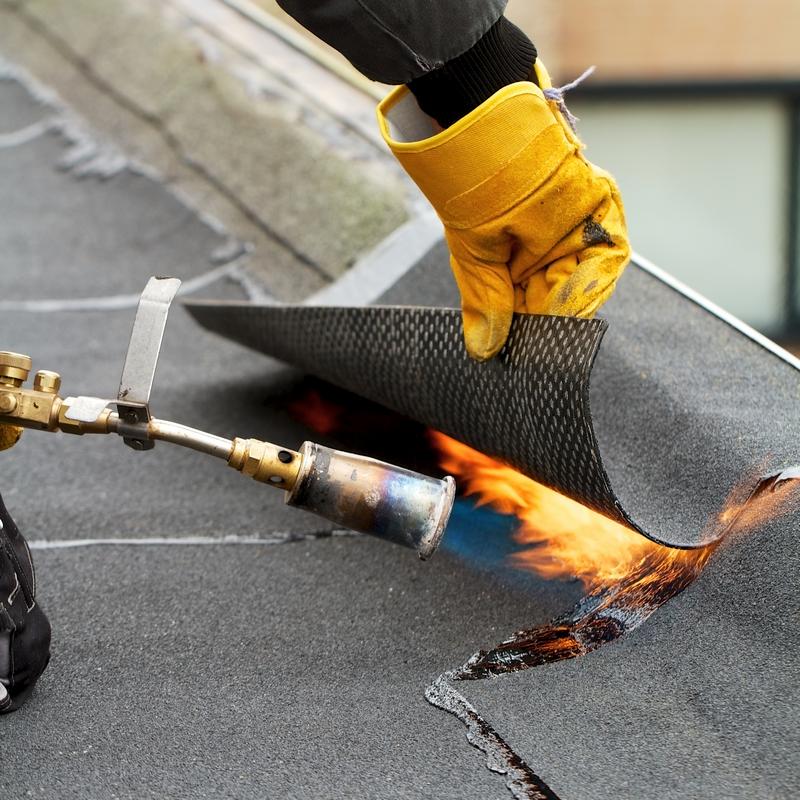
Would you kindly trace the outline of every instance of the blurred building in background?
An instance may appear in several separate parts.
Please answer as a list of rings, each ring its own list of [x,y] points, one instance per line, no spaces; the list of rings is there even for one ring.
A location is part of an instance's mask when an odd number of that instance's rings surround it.
[[[615,173],[622,189],[635,249],[752,325],[780,338],[797,339],[800,334],[800,2],[796,0],[674,0],[665,3],[639,0],[511,0],[508,13],[532,37],[556,82],[567,83],[595,63],[598,71],[568,102],[580,119],[579,132],[588,145],[587,157]]]

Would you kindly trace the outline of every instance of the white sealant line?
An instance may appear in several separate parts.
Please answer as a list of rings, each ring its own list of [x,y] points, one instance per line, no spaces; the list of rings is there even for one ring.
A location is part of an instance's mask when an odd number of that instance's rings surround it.
[[[255,304],[270,305],[278,303],[275,299],[263,285],[255,278],[247,272],[247,270],[242,267],[234,271],[234,273],[228,277],[235,280],[244,293],[246,297],[250,302]]]
[[[86,298],[80,298],[0,301],[0,311],[20,311],[42,313],[70,311],[110,311],[137,308],[141,294],[133,294]],[[184,281],[179,292],[181,296],[198,291],[223,278],[229,278],[242,284],[240,272],[241,265],[240,258],[230,263],[222,265],[194,278]]]
[[[361,535],[351,531],[342,529],[338,530],[306,533],[279,532],[266,536],[240,535],[212,536],[144,537],[95,538],[56,540],[49,539],[29,540],[28,545],[31,550],[55,550],[107,546],[136,547],[191,546],[264,545],[277,545],[333,537],[356,537]]]
[[[42,119],[14,132],[4,134],[0,134],[0,149],[8,149],[26,144],[40,137],[46,133],[58,127],[60,120],[56,118],[50,118]]]
[[[240,259],[252,251],[252,245],[233,239],[220,221],[207,212],[197,209],[189,196],[167,183],[159,172],[146,165],[130,159],[111,142],[100,142],[91,134],[89,125],[63,103],[55,92],[39,83],[25,70],[0,57],[0,81],[13,81],[20,85],[37,104],[54,113],[20,130],[0,135],[0,149],[9,149],[26,144],[51,131],[57,133],[66,141],[67,148],[56,164],[59,169],[77,178],[94,177],[106,180],[126,170],[160,184],[216,234],[229,240],[221,248],[236,249],[229,257],[212,254],[212,263],[220,264],[219,268],[184,282],[181,293],[188,294],[209,285],[221,277],[229,277],[237,281],[251,300],[256,293],[252,279],[239,266]],[[139,295],[118,295],[98,298],[81,298],[65,300],[0,301],[0,310],[22,310],[34,312],[112,310],[135,308],[138,304]]]
[[[37,103],[46,107],[55,107],[59,106],[58,96],[53,90],[35,80],[28,71],[9,61],[0,54],[0,81],[14,81],[23,86]]]
[[[754,341],[758,344],[796,369],[800,370],[800,360],[770,339],[757,331],[734,315],[726,311],[701,294],[656,265],[648,259],[634,252],[632,256],[632,262],[651,275],[675,290]]]

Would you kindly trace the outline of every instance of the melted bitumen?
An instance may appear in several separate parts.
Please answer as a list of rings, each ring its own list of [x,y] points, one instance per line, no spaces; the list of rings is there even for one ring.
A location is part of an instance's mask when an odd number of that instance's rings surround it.
[[[663,581],[649,582],[642,589],[642,582],[659,564],[647,561],[634,572],[618,583],[584,597],[569,613],[546,624],[517,632],[490,651],[479,651],[462,667],[440,676],[426,691],[426,698],[431,704],[456,716],[467,728],[467,737],[471,744],[486,754],[488,768],[505,775],[507,787],[518,800],[558,800],[557,796],[541,777],[514,751],[452,684],[458,682],[484,679],[573,658],[587,654],[635,629],[662,605],[686,588],[700,573],[717,544],[708,546],[708,553],[687,569],[678,571]]]
[[[517,800],[560,800],[544,781],[502,738],[488,722],[484,720],[466,698],[453,688],[450,682],[457,679],[454,673],[445,673],[429,686],[425,694],[426,699],[433,705],[454,715],[467,727],[467,739],[472,745],[486,754],[487,760],[487,768],[506,777],[506,786]]]
[[[562,661],[585,655],[639,627],[659,608],[694,582],[724,539],[737,530],[740,523],[747,527],[747,511],[760,501],[780,491],[797,492],[800,488],[800,470],[794,468],[764,477],[746,497],[737,499],[738,488],[731,496],[731,503],[736,498],[738,510],[721,537],[695,552],[676,568],[667,568],[664,561],[668,548],[655,552],[622,580],[591,593],[580,600],[570,612],[546,624],[519,631],[489,651],[479,651],[461,667],[441,675],[427,690],[426,697],[432,704],[454,715],[467,726],[469,743],[486,753],[488,767],[507,776],[507,786],[517,800],[559,799],[544,781],[500,736],[452,684],[461,681],[478,680],[516,672],[540,665]]]
[[[653,567],[648,563],[615,585],[584,597],[569,613],[547,624],[517,632],[490,651],[479,651],[455,674],[456,680],[473,680],[515,672],[531,667],[560,661],[587,654],[637,628],[659,608],[690,585],[706,565],[704,559],[695,567],[691,567],[661,581],[648,584],[645,590],[638,587],[641,579],[651,573]]]

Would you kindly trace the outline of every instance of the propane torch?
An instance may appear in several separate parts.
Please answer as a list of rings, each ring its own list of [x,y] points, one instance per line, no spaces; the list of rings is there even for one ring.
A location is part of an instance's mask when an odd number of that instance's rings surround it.
[[[455,485],[451,476],[440,480],[370,458],[307,442],[297,451],[255,439],[229,439],[151,416],[149,401],[169,309],[181,282],[176,278],[151,278],[140,298],[122,374],[118,397],[114,400],[86,396],[60,397],[61,377],[57,372],[42,370],[35,373],[31,389],[25,386],[33,366],[29,356],[7,351],[0,351],[0,423],[30,429],[71,434],[115,434],[136,451],[151,450],[159,439],[225,460],[228,465],[251,478],[284,491],[286,504],[309,511],[344,527],[381,538],[416,550],[422,560],[433,554],[442,538],[454,501]]]

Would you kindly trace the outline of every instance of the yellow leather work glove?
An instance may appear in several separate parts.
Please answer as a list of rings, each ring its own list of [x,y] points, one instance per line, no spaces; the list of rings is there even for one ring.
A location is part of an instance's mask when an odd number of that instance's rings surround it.
[[[510,84],[444,131],[420,110],[413,95],[404,87],[393,90],[378,107],[379,126],[389,147],[432,204],[443,223],[451,255],[451,264],[461,295],[466,348],[473,358],[484,361],[496,355],[506,341],[513,312],[591,317],[609,297],[630,256],[622,200],[611,176],[588,162],[581,153],[582,146],[554,100],[548,100],[541,90],[552,88],[546,70],[537,59],[535,70],[541,88],[530,81]]]
[[[15,426],[5,425],[0,425],[0,451],[10,448],[18,441],[22,434],[23,429]]]

